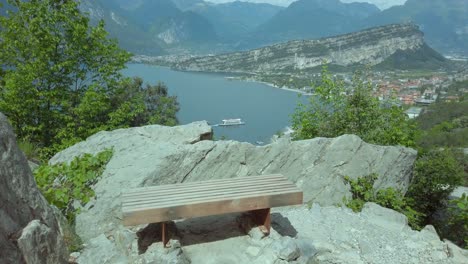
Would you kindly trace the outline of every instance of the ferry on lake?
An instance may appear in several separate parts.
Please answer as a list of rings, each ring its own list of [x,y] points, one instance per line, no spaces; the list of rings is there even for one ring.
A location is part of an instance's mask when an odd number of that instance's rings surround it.
[[[235,118],[237,119],[226,119],[222,120],[222,123],[218,125],[221,126],[230,126],[243,125],[246,123],[244,122],[239,118]]]

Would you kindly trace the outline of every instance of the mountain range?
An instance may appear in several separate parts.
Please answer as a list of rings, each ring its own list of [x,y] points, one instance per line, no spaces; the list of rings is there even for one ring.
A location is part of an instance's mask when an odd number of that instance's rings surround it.
[[[103,19],[111,36],[118,39],[122,47],[136,54],[154,55],[190,53],[197,54],[220,53],[251,49],[285,41],[326,37],[354,32],[371,27],[397,23],[413,22],[419,26],[429,45],[438,51],[447,54],[451,53],[468,55],[468,0],[407,0],[404,5],[391,7],[382,11],[372,4],[366,3],[343,3],[338,0],[299,0],[286,7],[240,1],[221,4],[216,4],[202,0],[81,0],[81,9],[90,14],[93,24]]]
[[[181,70],[211,72],[230,72],[254,74],[270,73],[275,74],[288,74],[302,72],[313,72],[320,68],[324,61],[328,62],[335,71],[348,70],[366,65],[371,65],[376,69],[431,69],[436,70],[448,66],[446,59],[427,45],[424,40],[423,34],[415,24],[393,24],[369,29],[353,33],[315,40],[298,40],[277,44],[243,52],[238,52],[184,59],[173,64],[172,67]]]

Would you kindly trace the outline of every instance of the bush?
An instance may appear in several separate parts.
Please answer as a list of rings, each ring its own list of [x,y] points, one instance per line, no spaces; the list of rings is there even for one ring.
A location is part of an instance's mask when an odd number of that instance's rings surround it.
[[[414,208],[425,215],[425,224],[431,224],[435,212],[439,209],[443,208],[446,202],[448,197],[453,190],[463,182],[463,169],[458,162],[450,149],[444,150],[431,150],[418,159],[415,164],[413,178],[407,196],[414,200]]]
[[[32,162],[39,163],[40,161],[40,150],[37,144],[35,144],[27,140],[23,139],[18,141],[18,146],[20,149],[24,154],[29,161],[34,161]]]
[[[343,81],[333,78],[328,72],[327,67],[323,67],[322,78],[320,85],[315,85],[315,90],[316,96],[311,96],[308,104],[300,103],[293,115],[292,122],[296,139],[307,139],[317,137],[336,137],[345,134],[354,134],[359,136],[366,142],[383,145],[395,145],[414,146],[416,134],[415,126],[409,121],[403,110],[393,102],[388,102],[387,105],[382,105],[378,98],[373,96],[372,85],[367,76],[359,72],[355,73],[351,88],[346,89]]]
[[[371,174],[366,176],[360,177],[356,180],[353,180],[348,177],[345,177],[345,181],[350,184],[353,199],[349,200],[344,199],[346,206],[357,212],[361,211],[365,203],[369,202],[373,202],[382,206],[399,212],[407,216],[409,224],[413,229],[421,229],[421,220],[423,216],[422,214],[414,210],[411,206],[411,200],[405,198],[402,193],[392,188],[388,188],[376,191],[373,187],[375,181],[378,177],[377,174]]]
[[[463,246],[468,249],[468,197],[465,193],[461,198],[450,201],[451,206],[449,209],[449,225],[450,233],[449,238],[459,245]]]
[[[96,183],[98,178],[102,173],[106,165],[112,156],[113,152],[110,148],[94,156],[89,154],[85,154],[81,157],[77,157],[69,164],[62,163],[53,165],[45,165],[41,166],[34,172],[36,181],[39,188],[49,203],[55,205],[65,215],[69,222],[73,224],[77,210],[73,205],[75,201],[85,205],[94,196],[94,192],[91,187]]]

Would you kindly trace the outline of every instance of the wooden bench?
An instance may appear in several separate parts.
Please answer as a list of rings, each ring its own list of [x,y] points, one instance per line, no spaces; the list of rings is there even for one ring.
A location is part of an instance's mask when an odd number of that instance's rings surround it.
[[[162,229],[162,242],[165,247],[168,241],[166,222],[181,219],[239,212],[252,212],[254,223],[261,226],[263,232],[270,234],[270,208],[275,207],[302,204],[303,200],[303,192],[282,175],[264,175],[262,176],[254,176],[185,183],[137,188],[123,194],[122,208],[123,214],[123,223],[127,226],[152,223],[161,223]]]

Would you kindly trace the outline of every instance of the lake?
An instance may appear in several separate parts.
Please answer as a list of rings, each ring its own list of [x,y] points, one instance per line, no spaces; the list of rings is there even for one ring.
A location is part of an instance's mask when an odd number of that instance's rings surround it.
[[[184,72],[175,71],[165,67],[140,64],[127,64],[128,68],[122,72],[127,76],[138,76],[143,78],[146,83],[155,84],[159,81],[164,82],[168,87],[170,94],[177,96],[180,104],[180,110],[178,114],[180,124],[186,124],[196,121],[206,120],[211,124],[220,124],[223,119],[236,118],[241,118],[246,124],[241,126],[213,127],[216,139],[223,138],[253,143],[259,141],[268,143],[273,135],[290,125],[291,117],[299,100],[306,100],[304,96],[300,98],[297,93],[276,88],[260,83],[225,79],[229,75],[219,74]]]

